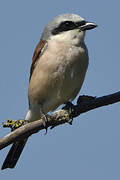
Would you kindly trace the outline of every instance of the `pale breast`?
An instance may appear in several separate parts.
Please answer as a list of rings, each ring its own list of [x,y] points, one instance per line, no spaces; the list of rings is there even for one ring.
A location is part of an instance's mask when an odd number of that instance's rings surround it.
[[[45,112],[47,112],[57,108],[57,107],[70,99],[71,99],[75,98],[81,87],[84,79],[88,64],[88,58],[87,49],[83,47],[77,47],[69,46],[68,44],[55,42],[51,42],[52,44],[48,43],[48,47],[45,52],[40,58],[35,68],[30,81],[28,93],[29,97],[29,100],[31,104],[35,104],[36,101],[38,104],[42,104],[43,107]]]

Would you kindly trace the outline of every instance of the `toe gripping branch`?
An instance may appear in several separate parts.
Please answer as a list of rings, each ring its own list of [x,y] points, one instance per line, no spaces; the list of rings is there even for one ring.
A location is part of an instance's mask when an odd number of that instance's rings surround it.
[[[62,109],[67,111],[69,115],[69,120],[68,122],[71,126],[72,124],[75,111],[75,107],[71,102],[67,102],[66,104]]]
[[[69,115],[69,119],[71,119],[67,122],[71,125],[72,125],[73,118],[76,117],[77,111],[76,112],[76,107],[88,102],[89,101],[93,100],[97,97],[92,96],[84,95],[81,96],[80,95],[77,101],[77,103],[78,104],[74,105],[70,102],[67,102],[64,108],[63,106],[63,109],[67,111]]]

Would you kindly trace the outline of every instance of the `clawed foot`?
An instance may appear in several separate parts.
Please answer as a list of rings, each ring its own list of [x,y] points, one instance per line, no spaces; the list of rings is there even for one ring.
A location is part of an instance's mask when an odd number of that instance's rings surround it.
[[[25,124],[24,121],[25,120],[17,120],[15,121],[11,119],[8,119],[7,122],[5,122],[2,124],[4,128],[8,127],[11,128],[11,132],[12,131],[16,129]]]
[[[70,119],[68,123],[71,125],[72,125],[73,118],[72,118],[75,111],[75,108],[73,104],[69,101],[66,103],[64,104],[66,104],[65,107],[61,108],[67,110],[69,114],[69,117]]]

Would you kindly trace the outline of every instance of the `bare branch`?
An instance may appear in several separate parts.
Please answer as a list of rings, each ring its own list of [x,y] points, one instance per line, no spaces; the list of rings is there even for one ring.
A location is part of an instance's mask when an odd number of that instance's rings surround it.
[[[64,109],[57,111],[51,115],[49,116],[48,114],[48,121],[47,126],[52,128],[59,125],[64,123],[68,123],[71,124],[71,120],[69,119],[73,119],[73,118],[78,116],[82,113],[104,106],[116,103],[120,101],[120,92],[119,92],[105,96],[96,98],[88,96],[83,96],[78,98],[77,105],[73,105],[69,106],[67,104],[64,108]],[[28,137],[33,134],[36,133],[44,128],[42,119],[40,119],[40,120],[29,123],[17,129],[10,133],[6,136],[2,138],[0,138],[0,150],[11,144],[17,140],[21,139],[22,138]]]
[[[76,110],[74,117],[76,117],[80,115],[81,114],[94,109],[104,106],[110,105],[115,103],[120,102],[120,91],[109,95],[104,96],[93,99],[92,100],[81,103],[80,103],[76,106],[75,107],[75,112]],[[78,99],[79,101],[79,98]]]

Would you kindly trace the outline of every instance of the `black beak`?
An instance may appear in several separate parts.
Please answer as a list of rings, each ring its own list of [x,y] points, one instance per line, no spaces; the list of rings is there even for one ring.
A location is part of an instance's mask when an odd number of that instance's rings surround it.
[[[85,31],[86,30],[90,30],[97,27],[98,26],[94,23],[90,22],[86,22],[85,25],[80,26],[80,30]]]

